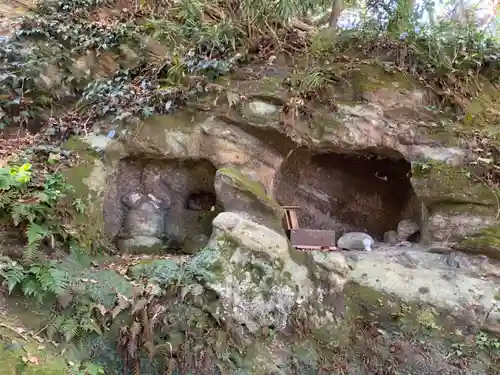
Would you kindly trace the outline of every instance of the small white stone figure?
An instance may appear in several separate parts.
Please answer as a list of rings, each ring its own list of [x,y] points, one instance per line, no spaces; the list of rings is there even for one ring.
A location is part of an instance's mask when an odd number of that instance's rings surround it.
[[[337,247],[341,249],[348,250],[362,250],[371,251],[373,246],[375,242],[371,236],[365,233],[361,232],[348,232],[340,237],[337,243]]]
[[[372,247],[373,241],[367,238],[366,238],[362,241],[364,245],[366,251],[370,252],[372,251]]]

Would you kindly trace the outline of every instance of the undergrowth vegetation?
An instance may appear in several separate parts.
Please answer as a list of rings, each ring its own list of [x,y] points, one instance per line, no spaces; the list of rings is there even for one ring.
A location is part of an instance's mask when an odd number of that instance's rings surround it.
[[[367,16],[353,29],[317,33],[312,17],[324,13],[330,4],[322,0],[301,2],[248,0],[242,1],[145,1],[141,3],[91,0],[69,1],[43,1],[34,11],[21,18],[14,37],[0,45],[0,55],[6,59],[2,89],[5,95],[0,103],[3,126],[10,124],[25,125],[36,122],[38,128],[45,124],[51,134],[66,135],[70,132],[88,131],[97,117],[108,116],[117,121],[137,116],[148,117],[155,113],[169,113],[191,97],[215,89],[208,83],[228,74],[240,64],[251,59],[265,59],[285,53],[294,58],[305,54],[311,58],[304,71],[304,78],[295,81],[298,95],[313,98],[311,94],[345,77],[344,71],[328,66],[346,57],[367,57],[385,60],[387,69],[399,70],[417,76],[443,99],[443,104],[453,104],[465,117],[470,102],[481,90],[481,79],[498,80],[499,56],[495,38],[470,22],[465,24],[446,20],[424,27],[418,27],[419,11],[411,12],[404,22],[405,28],[396,28]],[[59,104],[78,101],[77,107],[61,116],[48,118],[42,114]],[[381,20],[391,16],[380,2],[368,2],[367,9],[378,13]],[[341,66],[349,72],[352,61]],[[38,41],[27,48],[25,41]]]
[[[332,3],[321,0],[296,1],[226,0],[133,1],[129,0],[45,0],[20,19],[12,37],[0,39],[1,74],[0,89],[0,130],[26,128],[43,135],[36,141],[57,143],[76,133],[88,133],[99,119],[105,118],[112,124],[174,111],[194,98],[225,89],[217,84],[220,77],[232,74],[239,66],[256,61],[265,65],[280,55],[292,60],[296,68],[293,76],[282,84],[292,93],[288,108],[305,111],[308,101],[328,101],[328,87],[347,84],[362,65],[377,66],[389,75],[399,73],[430,88],[441,101],[441,108],[450,107],[455,119],[469,125],[488,125],[496,122],[500,109],[493,100],[480,116],[471,110],[472,102],[483,93],[485,84],[499,85],[500,56],[497,40],[471,23],[439,22],[420,30],[416,28],[419,15],[412,12],[397,28],[394,23],[404,12],[384,23],[365,17],[354,30],[318,29],[312,19],[329,11]],[[54,313],[42,331],[54,342],[86,346],[89,338],[107,333],[120,313],[129,311],[130,321],[124,322],[118,334],[118,350],[126,370],[139,375],[143,358],[169,360],[176,365],[182,360],[200,362],[209,357],[205,349],[193,354],[188,346],[179,350],[186,358],[172,358],[172,343],[159,343],[154,333],[160,323],[181,326],[186,337],[191,338],[196,331],[208,347],[214,344],[214,332],[203,328],[202,314],[186,321],[166,323],[165,292],[160,293],[145,281],[140,283],[130,280],[120,291],[113,276],[106,273],[102,280],[86,272],[96,268],[90,259],[92,245],[83,240],[73,220],[74,213],[85,214],[85,203],[77,199],[57,166],[12,158],[19,150],[14,147],[7,155],[1,151],[10,147],[8,138],[0,143],[0,178],[0,218],[2,226],[18,228],[25,250],[14,259],[1,259],[0,273],[9,294],[20,293],[40,303],[54,306]],[[93,375],[102,374],[102,368],[86,361],[71,364],[71,374]],[[498,342],[478,338],[481,349],[498,352]],[[177,273],[173,274],[176,299],[183,281]],[[367,8],[379,9],[381,2],[368,2]],[[129,296],[125,293],[132,284],[135,289]],[[392,10],[402,2],[393,2]]]
[[[25,234],[27,245],[22,255],[25,261],[31,263],[40,258],[42,254],[41,247],[45,246],[53,250],[58,246],[69,243],[72,238],[70,227],[61,220],[66,215],[61,207],[65,197],[69,197],[72,191],[72,187],[66,183],[61,173],[45,173],[41,171],[32,172],[30,163],[25,163],[18,167],[8,167],[0,168],[0,211],[2,219],[7,220],[4,224],[9,224],[20,229]]]

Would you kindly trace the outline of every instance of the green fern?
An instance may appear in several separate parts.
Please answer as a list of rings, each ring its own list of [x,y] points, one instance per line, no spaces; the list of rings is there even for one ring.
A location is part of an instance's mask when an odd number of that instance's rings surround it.
[[[26,235],[27,235],[28,245],[31,245],[39,242],[51,234],[51,233],[47,227],[39,225],[32,221],[29,225],[28,228]]]
[[[61,326],[59,327],[60,331],[64,338],[66,343],[68,343],[74,338],[78,335],[79,327],[79,322],[75,319],[70,318],[66,318]]]
[[[23,281],[22,286],[22,290],[25,296],[33,298],[39,303],[43,303],[46,296],[46,294],[34,275],[29,275],[29,277]]]
[[[57,242],[67,243],[72,237],[67,228],[61,225],[57,209],[59,202],[66,196],[75,190],[65,182],[65,178],[61,173],[39,176],[32,179],[32,174],[36,175],[36,171],[32,171],[30,163],[19,166],[0,168],[0,204],[1,214],[10,218],[11,224],[15,227],[26,228],[26,238],[28,243],[23,260],[29,263],[39,260],[40,255],[39,248],[44,239],[51,238],[52,245]]]
[[[3,277],[8,287],[8,293],[11,294],[15,287],[23,283],[27,276],[25,269],[20,265],[13,261],[6,269],[1,269],[0,276]]]
[[[34,275],[44,293],[47,294],[51,294],[57,296],[62,295],[67,289],[69,285],[69,275],[63,270],[57,268],[51,265],[50,266],[40,265],[37,264],[32,266],[29,271],[30,273]]]
[[[28,264],[26,265],[32,264],[42,259],[44,254],[43,253],[40,249],[39,244],[40,243],[35,243],[31,245],[29,245],[25,248],[23,253],[22,260],[23,264]]]
[[[36,204],[17,203],[12,206],[11,211],[11,215],[14,225],[17,226],[24,222],[32,223],[42,212],[41,208]]]
[[[15,262],[12,262],[0,269],[0,275],[4,280],[8,287],[9,294],[11,294],[16,287],[20,286],[22,291],[25,296],[34,298],[41,303],[47,299],[62,295],[67,292],[69,285],[69,274],[64,270],[56,267],[55,264],[47,263],[34,264],[28,268],[23,267],[22,265]]]

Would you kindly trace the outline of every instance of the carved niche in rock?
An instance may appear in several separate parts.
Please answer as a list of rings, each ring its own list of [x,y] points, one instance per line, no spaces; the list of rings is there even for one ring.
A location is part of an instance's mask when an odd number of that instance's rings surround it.
[[[277,175],[275,186],[275,197],[280,204],[299,206],[298,215],[299,224],[302,228],[335,230],[338,237],[347,232],[364,232],[379,240],[383,240],[385,232],[398,229],[398,223],[405,219],[420,220],[419,201],[415,194],[410,180],[411,174],[410,164],[398,153],[390,149],[384,155],[366,151],[343,153],[317,153],[305,148],[299,148],[291,153],[283,163]]]
[[[122,160],[112,192],[105,200],[104,215],[109,234],[115,238],[117,246],[122,253],[155,253],[168,252],[195,253],[206,245],[212,232],[212,221],[218,212],[214,187],[215,168],[208,160],[184,160],[178,159],[156,160],[135,158]]]

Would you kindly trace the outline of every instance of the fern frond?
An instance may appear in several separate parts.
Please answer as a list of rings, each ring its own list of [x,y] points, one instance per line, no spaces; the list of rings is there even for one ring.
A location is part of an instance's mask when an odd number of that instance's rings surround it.
[[[38,243],[34,243],[34,244],[28,246],[24,249],[22,258],[24,263],[29,264],[35,263],[35,262],[39,260],[43,257],[43,253],[40,249]]]
[[[12,209],[11,214],[12,220],[15,226],[17,226],[23,222],[27,222],[31,223],[36,219],[41,209],[35,204],[29,204],[17,203],[12,205]]]
[[[23,267],[16,263],[8,268],[6,271],[2,270],[1,276],[5,278],[8,286],[8,293],[11,294],[13,290],[16,286],[21,284],[26,279],[27,275]]]
[[[132,375],[140,375],[140,359],[138,356],[135,360],[134,367],[132,373]]]
[[[128,308],[130,307],[130,301],[122,296],[119,292],[117,295],[118,304],[112,309],[111,314],[112,319],[115,319],[120,313],[124,311]]]
[[[81,318],[80,321],[80,327],[83,331],[87,333],[91,333],[93,332],[99,334],[97,335],[102,335],[102,331],[98,324],[97,323],[92,317],[88,316]]]
[[[142,326],[140,322],[134,321],[130,327],[130,331],[129,329],[130,334],[130,338],[131,338],[135,340],[138,338],[142,330]]]
[[[25,296],[35,298],[39,303],[43,303],[45,296],[46,295],[44,290],[42,289],[40,284],[33,275],[31,275],[27,278],[26,278],[22,285],[22,289]]]
[[[148,303],[148,300],[144,298],[142,298],[134,302],[133,308],[132,310],[132,314],[134,314],[146,308]]]
[[[68,318],[66,318],[63,323],[60,327],[60,331],[64,338],[67,344],[68,343],[78,334],[79,325],[76,319]]]
[[[57,296],[64,294],[67,290],[69,286],[69,277],[68,273],[64,270],[53,267],[55,268],[50,268],[47,277],[45,281],[46,283],[45,285],[46,289]]]

